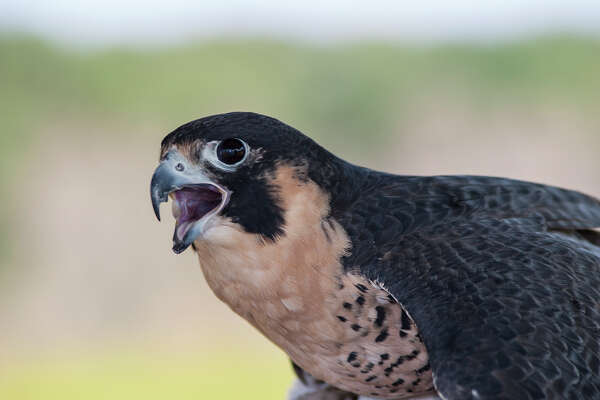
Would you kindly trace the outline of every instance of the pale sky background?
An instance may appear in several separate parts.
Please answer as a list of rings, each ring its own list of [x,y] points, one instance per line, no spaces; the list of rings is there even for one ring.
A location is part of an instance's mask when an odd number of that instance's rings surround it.
[[[161,1],[145,0],[1,0],[0,5],[0,30],[12,32],[30,32],[65,43],[85,46],[122,44],[147,45],[176,43],[192,39],[220,36],[265,36],[277,38],[319,42],[376,39],[412,41],[457,41],[468,40],[485,41],[506,40],[549,33],[570,33],[600,36],[600,0],[470,0],[370,1],[356,2],[335,0],[329,1],[306,0],[291,2],[279,0],[190,1],[180,0]]]

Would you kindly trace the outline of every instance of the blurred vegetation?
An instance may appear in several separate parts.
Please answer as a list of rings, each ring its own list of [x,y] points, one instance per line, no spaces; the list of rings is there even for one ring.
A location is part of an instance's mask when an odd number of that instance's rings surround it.
[[[111,352],[102,356],[86,356],[59,361],[51,360],[44,362],[4,365],[0,365],[0,398],[26,400],[52,399],[69,400],[131,400],[135,399],[154,400],[176,399],[181,400],[241,399],[248,400],[280,400],[284,398],[292,380],[292,369],[282,352],[255,353],[247,348],[241,354],[227,347],[220,352],[212,351],[191,352],[185,355],[162,355],[151,352]]]
[[[66,118],[84,121],[124,121],[131,125],[150,122],[172,127],[202,115],[236,109],[254,110],[277,116],[321,136],[331,132],[343,132],[348,139],[360,144],[373,135],[383,135],[400,112],[415,98],[447,88],[482,106],[505,102],[541,103],[555,100],[592,108],[600,90],[600,40],[557,37],[494,46],[450,45],[427,47],[410,47],[393,44],[366,43],[332,47],[314,47],[265,41],[225,40],[158,49],[107,49],[92,51],[66,50],[35,39],[0,36],[0,84],[3,89],[2,106],[4,132],[1,139],[3,157],[14,153],[41,125]]]

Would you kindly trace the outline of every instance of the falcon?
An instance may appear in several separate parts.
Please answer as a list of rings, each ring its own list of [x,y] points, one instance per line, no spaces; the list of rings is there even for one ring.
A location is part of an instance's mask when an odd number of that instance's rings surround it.
[[[236,112],[205,117],[180,126],[161,141],[160,162],[151,179],[150,195],[158,219],[160,203],[171,199],[174,219],[173,251],[179,254],[191,246],[197,255],[205,278],[215,295],[288,355],[299,379],[290,393],[290,399],[403,399],[428,397],[452,400],[585,399],[600,398],[600,232],[600,201],[581,193],[542,184],[484,176],[404,176],[375,171],[340,159],[297,130],[273,118],[254,113]]]

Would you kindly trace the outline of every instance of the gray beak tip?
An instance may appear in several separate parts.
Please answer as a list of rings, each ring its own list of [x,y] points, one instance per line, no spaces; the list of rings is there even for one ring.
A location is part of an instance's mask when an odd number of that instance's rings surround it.
[[[155,202],[153,200],[153,210],[156,217],[159,222],[161,221],[159,205],[161,203]]]
[[[172,249],[175,254],[179,254],[186,250],[188,246],[181,243],[174,243]]]

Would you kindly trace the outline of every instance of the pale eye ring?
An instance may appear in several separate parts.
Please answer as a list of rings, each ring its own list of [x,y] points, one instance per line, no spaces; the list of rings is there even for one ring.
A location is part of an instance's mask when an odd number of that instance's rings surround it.
[[[239,138],[228,138],[221,141],[215,141],[208,144],[207,148],[208,152],[205,152],[205,156],[212,164],[220,169],[230,172],[234,171],[245,162],[250,152],[248,144]]]

